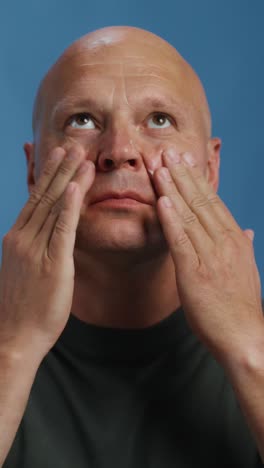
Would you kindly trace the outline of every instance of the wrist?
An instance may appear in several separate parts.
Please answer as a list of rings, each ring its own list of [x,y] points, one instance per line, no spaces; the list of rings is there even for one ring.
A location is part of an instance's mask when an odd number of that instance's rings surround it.
[[[264,374],[264,324],[261,324],[255,331],[247,334],[242,338],[233,343],[231,349],[222,355],[221,359],[221,363],[231,379],[232,380],[236,380],[240,377],[251,376]]]
[[[23,344],[16,340],[15,342],[2,342],[0,348],[0,359],[3,364],[4,361],[7,365],[14,366],[18,366],[26,363],[27,366],[31,364],[33,368],[38,367],[43,359],[47,353],[43,352],[39,347],[28,341],[27,344]]]

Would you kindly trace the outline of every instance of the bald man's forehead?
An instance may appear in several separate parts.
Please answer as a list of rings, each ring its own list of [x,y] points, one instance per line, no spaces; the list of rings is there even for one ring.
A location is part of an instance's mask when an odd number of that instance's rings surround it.
[[[97,32],[89,35],[71,46],[58,61],[49,73],[42,87],[42,95],[46,95],[45,108],[56,106],[58,102],[68,95],[72,96],[87,92],[100,93],[100,86],[109,88],[109,92],[121,79],[125,84],[126,92],[130,99],[132,93],[137,93],[145,87],[151,88],[156,87],[176,97],[184,103],[189,104],[205,118],[208,129],[210,125],[210,115],[202,85],[192,69],[177,52],[172,46],[156,36],[147,33],[144,42],[142,42],[142,34],[138,36],[132,35],[133,40],[127,40],[123,38],[124,34],[119,30],[111,35],[101,34]],[[36,110],[39,103],[37,101]]]
[[[66,63],[59,68],[56,78],[54,75],[54,82],[66,83],[69,84],[73,81],[78,82],[100,78],[107,80],[122,78],[121,79],[152,77],[174,85],[183,86],[187,89],[188,76],[183,68],[173,66],[169,63],[157,63],[153,62],[147,57],[140,57],[136,56],[128,58],[118,57],[106,60],[101,59],[94,60],[88,55],[84,55]]]
[[[80,89],[84,90],[86,85],[88,93],[90,87],[95,88],[100,92],[100,86],[107,87],[111,93],[111,87],[116,86],[122,82],[126,88],[128,93],[136,92],[141,88],[155,85],[160,87],[164,92],[166,91],[172,94],[177,94],[187,101],[194,102],[198,97],[197,93],[193,93],[194,88],[193,81],[189,86],[188,84],[190,77],[185,67],[165,60],[161,61],[146,55],[137,55],[129,56],[122,54],[117,54],[116,51],[111,50],[105,59],[101,54],[95,56],[88,51],[82,51],[70,57],[66,57],[57,69],[52,76],[52,85],[50,88],[54,98],[61,98],[64,94],[76,92]]]
[[[90,100],[90,98],[97,99],[98,105],[103,106],[103,99],[105,102],[105,109],[110,109],[111,101],[114,94],[122,100],[122,99],[132,107],[141,100],[145,102],[157,102],[157,108],[161,107],[158,104],[163,102],[164,112],[166,109],[166,104],[169,108],[169,103],[177,103],[177,108],[182,107],[183,110],[191,107],[195,107],[195,102],[186,85],[186,78],[179,68],[177,74],[174,70],[159,64],[146,63],[146,61],[136,59],[132,61],[123,60],[119,57],[119,61],[113,60],[95,62],[91,60],[86,61],[81,59],[70,63],[65,62],[53,82],[49,96],[51,108],[58,108],[63,103],[73,104],[77,102]],[[117,103],[115,99],[115,108]]]
[[[164,53],[160,56],[155,48],[140,44],[136,45],[135,43],[132,48],[121,46],[110,46],[98,48],[95,50],[88,48],[74,48],[70,54],[66,54],[58,63],[57,70],[53,69],[55,73],[58,69],[65,71],[67,67],[74,68],[86,66],[93,66],[97,65],[102,67],[108,65],[116,65],[117,67],[120,65],[132,68],[141,67],[148,67],[148,69],[152,68],[157,70],[161,69],[165,74],[167,69],[169,73],[174,73],[180,71],[190,74],[187,64],[176,55],[172,58],[171,56],[167,57]]]

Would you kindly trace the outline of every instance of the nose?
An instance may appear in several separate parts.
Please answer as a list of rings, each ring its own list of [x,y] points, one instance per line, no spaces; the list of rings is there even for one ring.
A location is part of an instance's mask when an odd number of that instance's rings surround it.
[[[105,133],[104,137],[102,138],[100,148],[98,154],[98,169],[104,172],[111,171],[118,168],[125,167],[130,170],[139,171],[144,163],[143,163],[141,151],[138,149],[139,145],[137,135],[135,135],[136,129],[133,130],[128,128],[128,123],[114,128],[109,128]]]

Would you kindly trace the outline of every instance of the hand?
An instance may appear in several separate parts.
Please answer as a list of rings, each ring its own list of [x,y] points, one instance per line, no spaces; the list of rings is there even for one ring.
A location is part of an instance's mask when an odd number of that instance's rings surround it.
[[[55,343],[62,332],[68,320],[71,308],[74,284],[74,268],[73,253],[77,228],[82,204],[85,195],[92,185],[95,174],[94,164],[90,161],[83,164],[84,157],[79,150],[71,149],[68,153],[62,148],[58,147],[52,150],[40,176],[30,195],[29,199],[23,208],[11,230],[6,234],[3,240],[3,253],[0,274],[0,340],[1,352],[5,349],[12,351],[19,352],[32,348],[43,357]],[[77,173],[80,168],[84,168],[84,172]],[[70,188],[76,189],[70,194]]]
[[[164,158],[165,167],[157,169],[154,174],[154,183],[160,197],[157,203],[158,214],[175,266],[178,293],[188,321],[194,332],[207,346],[216,357],[223,359],[229,354],[239,352],[259,336],[263,342],[264,334],[260,280],[254,256],[252,241],[252,230],[242,231],[225,205],[206,180],[201,170],[194,162],[190,163],[178,156],[178,163],[171,161],[165,153]],[[166,196],[171,200],[172,206],[167,208],[164,203]],[[168,175],[167,180],[162,174]]]

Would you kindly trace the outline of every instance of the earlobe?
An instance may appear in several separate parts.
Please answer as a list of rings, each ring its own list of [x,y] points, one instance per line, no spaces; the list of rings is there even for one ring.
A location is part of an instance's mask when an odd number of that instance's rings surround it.
[[[211,138],[208,142],[208,158],[206,172],[207,180],[212,187],[213,187],[215,192],[217,192],[219,183],[219,176],[220,160],[220,156],[221,142],[220,138],[214,137],[215,138]]]

